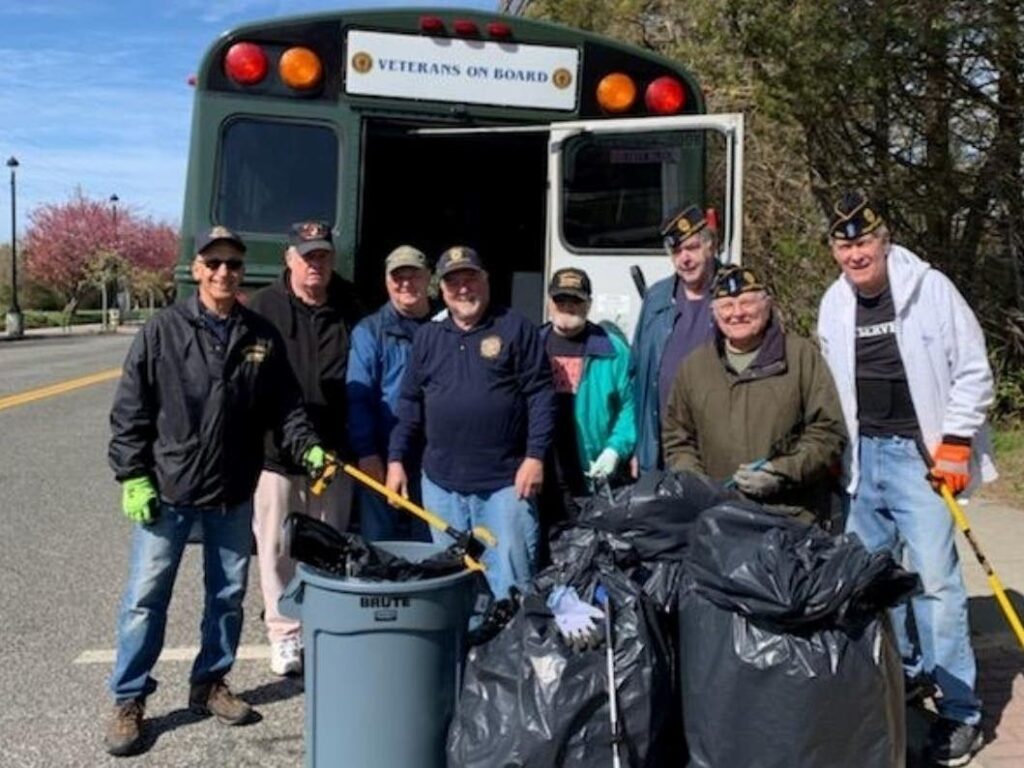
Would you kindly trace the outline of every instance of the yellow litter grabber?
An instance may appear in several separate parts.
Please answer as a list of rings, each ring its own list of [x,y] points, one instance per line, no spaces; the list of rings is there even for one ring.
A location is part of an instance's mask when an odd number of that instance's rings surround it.
[[[972,531],[968,518],[945,482],[940,482],[938,488],[957,526],[964,535],[985,573],[991,588],[1009,624],[1022,648],[1024,648],[1024,627],[1019,616],[1005,592],[1003,585],[983,552]]]
[[[480,559],[488,546],[496,546],[497,538],[486,528],[481,526],[469,531],[461,531],[454,528],[438,516],[388,488],[357,468],[340,461],[332,454],[328,454],[323,471],[315,477],[311,490],[315,495],[319,495],[341,470],[359,482],[384,496],[393,504],[412,513],[434,528],[443,532],[452,538],[464,554],[464,563],[469,570],[484,571],[485,567]]]

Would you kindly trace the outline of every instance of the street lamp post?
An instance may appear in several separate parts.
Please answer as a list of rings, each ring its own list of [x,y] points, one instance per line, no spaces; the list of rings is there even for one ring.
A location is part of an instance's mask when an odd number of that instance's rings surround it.
[[[107,330],[110,324],[108,320],[109,315],[108,308],[109,303],[108,299],[109,267],[109,258],[103,266],[101,277],[101,293],[102,301],[101,326],[103,330]],[[117,216],[117,205],[119,198],[116,193],[108,197],[112,207],[112,217],[114,249],[116,255],[118,241]]]
[[[18,302],[17,278],[16,197],[16,169],[20,165],[16,157],[12,156],[5,162],[10,171],[11,201],[11,287],[12,295],[10,307],[6,317],[6,324],[7,336],[16,338],[24,334],[23,317]]]

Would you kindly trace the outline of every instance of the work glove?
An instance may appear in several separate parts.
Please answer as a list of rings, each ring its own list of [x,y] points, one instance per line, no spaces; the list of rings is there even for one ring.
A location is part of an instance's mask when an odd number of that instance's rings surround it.
[[[574,651],[582,651],[599,647],[602,639],[601,623],[604,619],[604,613],[594,606],[581,600],[575,588],[563,585],[553,589],[547,600],[547,606],[552,611],[558,630],[566,644]]]
[[[940,486],[945,483],[953,494],[959,494],[967,488],[970,480],[970,468],[971,448],[969,439],[955,436],[945,435],[934,453],[934,463],[930,470],[930,479],[935,490],[940,490]]]
[[[152,482],[147,475],[126,480],[122,484],[122,508],[124,515],[133,521],[145,525],[151,523],[157,514],[159,499],[158,494]]]
[[[328,462],[328,453],[319,445],[314,445],[305,452],[302,458],[303,463],[311,477],[319,477],[323,472]]]
[[[605,448],[598,456],[595,460],[591,462],[587,476],[593,479],[603,479],[608,477],[615,472],[619,457],[615,449]]]
[[[733,475],[732,479],[736,487],[745,495],[756,498],[764,498],[772,496],[782,489],[785,477],[775,471],[771,462],[742,464]]]

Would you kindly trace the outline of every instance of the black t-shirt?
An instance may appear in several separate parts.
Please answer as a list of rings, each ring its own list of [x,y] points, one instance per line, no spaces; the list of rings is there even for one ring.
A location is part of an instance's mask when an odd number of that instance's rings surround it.
[[[895,330],[895,311],[891,291],[887,288],[881,293],[870,298],[858,295],[856,315],[856,369],[858,404],[858,419],[861,434],[881,436],[897,435],[914,438],[919,434],[919,426],[910,395],[906,374],[896,341]]]
[[[587,340],[590,330],[584,329],[578,336],[570,338],[560,336],[552,330],[547,336],[546,350],[551,365],[556,403],[555,430],[553,444],[553,455],[556,483],[564,493],[570,496],[579,496],[585,493],[585,479],[580,464],[575,422],[575,396],[582,378]]]

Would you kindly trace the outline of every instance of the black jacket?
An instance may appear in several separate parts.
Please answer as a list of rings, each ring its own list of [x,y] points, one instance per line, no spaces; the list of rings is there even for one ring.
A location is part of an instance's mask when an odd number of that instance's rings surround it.
[[[283,337],[288,359],[299,384],[308,414],[325,448],[335,451],[344,457],[351,458],[347,445],[346,417],[346,375],[351,329],[365,313],[352,284],[335,273],[329,283],[326,303],[319,307],[308,306],[296,297],[290,289],[290,272],[286,269],[278,280],[256,293],[249,303],[249,307],[269,320]],[[304,470],[283,452],[283,438],[280,429],[273,429],[266,437],[265,467],[282,474],[303,474]]]
[[[234,311],[226,349],[200,317],[198,297],[194,295],[159,312],[139,331],[128,354],[110,416],[112,434],[108,459],[119,481],[146,475],[154,479],[163,502],[195,506],[235,505],[251,498],[263,463],[263,436],[270,427],[280,426],[288,452],[298,457],[319,441],[302,405],[299,389],[287,361],[281,336],[268,321],[239,304]]]

